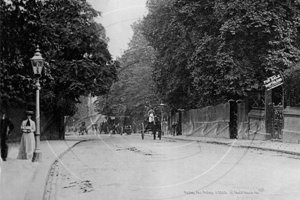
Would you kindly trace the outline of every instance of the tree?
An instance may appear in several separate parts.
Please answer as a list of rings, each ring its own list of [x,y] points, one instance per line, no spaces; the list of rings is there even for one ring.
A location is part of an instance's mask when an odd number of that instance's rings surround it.
[[[295,65],[288,69],[282,74],[284,79],[284,86],[285,90],[284,91],[286,104],[289,106],[300,106],[300,86],[299,88],[300,82],[300,78],[299,80],[300,74],[300,63],[295,64]]]
[[[220,1],[216,10],[216,15],[221,19],[222,23],[220,36],[222,42],[219,49],[217,58],[218,62],[218,67],[226,70],[225,81],[219,81],[219,86],[223,84],[222,90],[226,90],[233,94],[236,93],[244,97],[248,91],[259,90],[263,90],[263,80],[273,74],[277,74],[292,66],[294,62],[298,60],[299,54],[299,34],[296,27],[299,28],[300,10],[299,3],[288,1],[268,1],[260,2],[252,0],[244,1],[236,0],[234,1]]]
[[[190,97],[193,90],[191,74],[187,64],[190,56],[194,50],[194,45],[188,30],[185,30],[181,23],[176,20],[177,12],[178,11],[174,6],[174,0],[160,1],[156,1],[152,0],[147,3],[149,13],[143,20],[143,34],[148,41],[150,46],[154,48],[156,57],[156,61],[153,64],[154,71],[153,76],[155,83],[157,93],[162,97],[163,101],[168,103],[173,109],[193,107],[193,98]]]
[[[141,21],[133,23],[132,27],[134,34],[129,44],[129,48],[127,49],[119,60],[121,66],[118,72],[118,82],[114,83],[109,94],[105,96],[99,97],[96,103],[98,108],[98,111],[107,115],[124,116],[132,118],[142,118],[145,112],[146,106],[159,104],[159,97],[154,93],[153,86],[152,72],[153,70],[151,67],[155,59],[154,50],[149,45],[141,33]]]
[[[39,17],[37,10],[42,8],[41,2],[29,1],[21,1],[13,0],[11,1],[0,1],[0,19],[1,29],[0,33],[1,41],[1,55],[0,62],[1,66],[0,81],[1,88],[0,92],[1,96],[1,102],[2,106],[7,107],[11,104],[20,104],[34,100],[32,91],[33,85],[33,81],[31,76],[32,72],[32,69],[30,65],[30,58],[33,56],[34,50],[33,44],[38,42],[34,39],[36,36],[36,30],[40,27],[38,23]]]
[[[295,1],[268,0],[263,2],[252,0],[216,0],[212,1],[204,0],[176,0],[162,1],[148,0],[148,6],[149,12],[143,21],[144,26],[143,33],[151,46],[155,49],[156,58],[154,78],[159,93],[164,95],[167,102],[177,108],[184,106],[191,108],[217,104],[226,102],[230,99],[246,98],[249,93],[264,90],[263,81],[272,74],[277,74],[291,67],[298,61],[299,53],[299,3]]]
[[[26,1],[12,0],[11,3],[5,2],[1,2],[2,12],[6,15],[6,19],[1,18],[1,24],[5,30],[0,32],[6,42],[3,43],[1,50],[5,56],[1,57],[4,68],[1,74],[4,78],[2,84],[4,90],[2,98],[8,101],[16,98],[18,93],[20,101],[28,103],[28,99],[33,100],[34,96],[32,92],[33,84],[30,60],[35,50],[35,45],[39,44],[46,62],[44,74],[41,79],[42,88],[41,93],[41,107],[45,112],[50,114],[56,121],[56,126],[60,127],[60,138],[64,139],[63,126],[63,117],[67,115],[73,115],[76,110],[76,105],[79,101],[80,96],[91,94],[93,96],[98,95],[102,95],[108,92],[113,82],[117,80],[117,74],[118,62],[111,63],[112,59],[107,47],[107,39],[105,35],[105,31],[102,25],[95,22],[93,19],[101,14],[95,10],[84,0],[60,0],[38,1],[32,0]],[[28,83],[19,88],[20,83],[13,77],[18,77]],[[13,21],[17,22],[17,26],[10,22]]]

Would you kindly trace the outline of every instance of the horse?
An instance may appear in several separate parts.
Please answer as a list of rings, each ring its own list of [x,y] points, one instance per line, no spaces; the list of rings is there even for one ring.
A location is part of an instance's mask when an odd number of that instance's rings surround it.
[[[142,139],[144,139],[144,133],[150,130],[152,132],[154,140],[156,139],[156,132],[158,132],[158,136],[160,140],[161,138],[161,124],[158,118],[155,114],[154,109],[153,111],[152,109],[148,111],[148,118],[145,120],[144,121],[146,125],[146,126],[142,132]]]
[[[160,140],[161,140],[161,134],[162,136],[161,132],[162,134],[161,127],[161,123],[158,117],[156,115],[154,119],[153,130],[153,136],[155,141],[156,137],[156,131],[158,135],[157,135]]]
[[[148,131],[151,131],[153,135],[153,138],[155,141],[156,137],[156,132],[159,139],[161,139],[161,124],[157,116],[155,116],[153,122],[146,121],[146,126],[144,130],[143,132],[142,130],[142,133],[143,134]],[[143,139],[143,135],[142,135],[142,139]]]
[[[146,132],[150,130],[151,131],[153,131],[154,127],[154,122],[146,122],[146,124],[145,122],[146,126],[143,132],[145,133]]]

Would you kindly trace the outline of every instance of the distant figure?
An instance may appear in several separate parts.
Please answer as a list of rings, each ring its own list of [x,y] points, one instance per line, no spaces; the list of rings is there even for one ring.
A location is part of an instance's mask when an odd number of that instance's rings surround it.
[[[118,124],[116,124],[116,128],[115,126],[116,132],[118,134],[122,134],[121,130],[121,126]]]
[[[100,134],[101,134],[103,130],[104,134],[107,134],[108,132],[108,127],[107,122],[102,122],[100,126]]]
[[[151,123],[155,122],[154,121],[154,111],[152,110],[151,109],[148,113],[149,118],[148,122]]]
[[[177,128],[177,122],[173,122],[172,125],[173,136],[177,135],[176,134]]]
[[[96,135],[98,131],[98,127],[97,124],[92,124],[92,131],[94,134],[95,135]]]
[[[88,134],[87,129],[85,125],[85,121],[84,123],[83,121],[79,129],[79,135],[84,135],[84,133],[87,134],[87,132]]]
[[[19,150],[18,159],[31,159],[33,156],[33,154],[35,146],[35,142],[34,133],[36,130],[36,125],[35,123],[31,118],[34,113],[33,111],[26,111],[27,119],[22,122],[21,127],[22,132],[23,132],[22,136]]]
[[[153,131],[154,141],[156,138],[156,132],[157,132],[159,140],[160,138],[161,140],[161,124],[159,118],[156,116],[155,115],[154,122]]]
[[[113,123],[110,127],[110,134],[116,134],[116,124]]]
[[[9,118],[7,118],[5,113],[3,113],[1,120],[1,125],[0,123],[1,131],[1,157],[3,161],[6,161],[8,153],[8,147],[7,143],[8,137],[12,129],[13,131],[14,127],[14,126],[12,122]]]
[[[181,124],[178,122],[180,121],[176,122],[176,135],[182,135],[181,130]]]
[[[149,130],[153,131],[154,121],[154,113],[155,115],[154,110],[153,111],[152,109],[148,111],[148,121],[144,131],[145,133],[148,129]]]

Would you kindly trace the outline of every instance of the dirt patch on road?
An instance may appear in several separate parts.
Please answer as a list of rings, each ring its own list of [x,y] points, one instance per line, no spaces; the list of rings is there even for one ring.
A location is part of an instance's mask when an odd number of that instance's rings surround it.
[[[147,152],[139,150],[135,147],[129,147],[125,148],[119,148],[115,151],[130,151],[136,153],[142,154],[148,156],[158,155],[158,154],[151,151],[151,150]]]
[[[93,186],[90,180],[86,180],[84,181],[80,181],[70,182],[69,185],[63,187],[64,189],[68,188],[75,187],[79,188],[82,193],[90,192],[94,190],[93,187]]]

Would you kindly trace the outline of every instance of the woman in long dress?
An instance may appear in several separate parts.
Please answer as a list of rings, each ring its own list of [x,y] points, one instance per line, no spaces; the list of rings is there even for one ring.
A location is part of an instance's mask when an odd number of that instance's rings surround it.
[[[34,131],[35,133],[36,129],[35,123],[31,118],[33,114],[33,111],[26,111],[27,119],[23,121],[21,125],[21,129],[23,133],[22,136],[19,150],[18,159],[32,159],[35,146]]]

